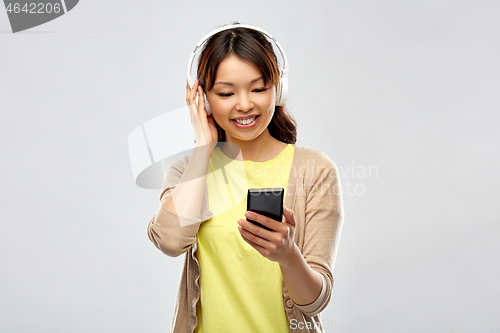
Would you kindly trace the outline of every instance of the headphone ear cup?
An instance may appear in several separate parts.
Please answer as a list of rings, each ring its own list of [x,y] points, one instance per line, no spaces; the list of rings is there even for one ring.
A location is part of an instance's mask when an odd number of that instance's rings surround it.
[[[286,102],[287,98],[288,88],[288,82],[287,78],[281,78],[280,76],[280,80],[278,85],[276,89],[276,101],[275,105],[280,106],[284,106]]]
[[[281,100],[281,86],[282,88],[281,81],[281,77],[276,88],[276,93],[275,104],[276,106],[280,106]]]
[[[206,94],[205,92],[204,95],[205,109],[207,113],[207,115],[211,115],[212,113]]]

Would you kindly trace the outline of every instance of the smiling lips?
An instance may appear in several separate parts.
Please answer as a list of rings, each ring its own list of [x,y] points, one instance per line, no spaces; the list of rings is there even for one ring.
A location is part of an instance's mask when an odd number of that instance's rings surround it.
[[[245,128],[254,126],[257,122],[257,120],[259,117],[260,116],[256,115],[250,118],[244,119],[232,119],[232,120],[238,128]]]

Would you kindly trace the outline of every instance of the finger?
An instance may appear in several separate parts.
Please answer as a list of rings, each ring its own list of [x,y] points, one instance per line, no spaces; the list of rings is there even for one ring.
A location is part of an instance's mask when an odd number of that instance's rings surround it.
[[[189,84],[188,79],[186,79],[186,101],[189,106],[190,102],[191,101],[189,101],[191,93],[191,88]]]
[[[258,234],[246,229],[241,225],[238,227],[241,235],[245,238],[250,241],[254,244],[259,246],[263,248],[267,248],[269,246],[270,242],[265,238],[264,238]],[[261,229],[263,228],[257,227]],[[263,230],[266,231],[268,230]]]
[[[296,223],[295,224],[294,212],[286,207],[287,206],[283,206],[283,210],[285,217],[285,222],[295,227]]]
[[[265,256],[264,255],[263,251],[266,250],[266,249],[259,245],[244,237],[242,237],[245,242],[247,243],[256,250],[263,256]]]
[[[198,80],[196,80],[192,88],[191,90],[190,88],[189,100],[189,104],[195,104],[195,100],[197,91]]]
[[[200,85],[198,88],[199,91],[198,102],[199,111],[201,112],[205,110],[205,104],[203,90]],[[206,111],[205,114],[206,116]]]
[[[190,99],[190,100],[195,101],[196,96],[197,92],[197,83],[196,81],[191,90]]]
[[[276,223],[282,223],[264,215],[253,212],[251,212],[251,219],[262,224],[263,225],[273,230],[274,231],[278,231],[281,225]]]
[[[275,231],[280,229],[275,226],[274,227],[268,223],[264,222],[262,222],[262,219],[257,220],[253,218],[252,219],[252,220],[257,222],[271,229],[272,230],[268,230],[261,227],[247,220],[240,220],[240,225],[243,229],[252,234],[264,240],[269,241],[273,241],[275,238]],[[278,224],[280,222],[274,221]]]
[[[190,89],[189,84],[187,78],[186,81],[186,102],[188,102],[188,100]]]

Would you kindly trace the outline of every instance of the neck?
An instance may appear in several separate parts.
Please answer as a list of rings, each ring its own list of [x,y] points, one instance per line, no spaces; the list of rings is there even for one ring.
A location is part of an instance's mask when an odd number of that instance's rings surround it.
[[[220,149],[228,156],[235,156],[234,148],[239,148],[240,152],[235,159],[238,160],[261,162],[268,160],[274,157],[277,149],[282,149],[287,145],[271,136],[267,128],[264,132],[256,138],[248,141],[244,140],[240,140],[234,137],[226,136],[226,143],[230,143],[229,145],[225,145]]]

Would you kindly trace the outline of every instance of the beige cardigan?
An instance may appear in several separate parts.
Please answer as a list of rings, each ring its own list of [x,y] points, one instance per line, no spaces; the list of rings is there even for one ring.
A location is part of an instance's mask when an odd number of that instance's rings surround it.
[[[284,205],[293,211],[296,219],[295,242],[310,267],[321,274],[323,282],[323,288],[319,297],[313,303],[306,305],[296,305],[291,298],[282,280],[283,306],[290,322],[290,332],[324,332],[322,325],[320,312],[324,310],[330,300],[334,281],[333,272],[344,217],[343,202],[340,187],[340,181],[336,164],[323,152],[309,148],[295,146],[295,148]],[[195,253],[197,248],[197,234],[200,224],[212,217],[214,213],[207,208],[207,188],[205,190],[199,219],[192,219],[188,225],[181,226],[178,216],[161,206],[148,225],[148,235],[153,244],[166,255],[176,257],[185,253],[181,276],[177,294],[171,329],[171,333],[181,333],[192,332],[197,325],[196,306],[200,293],[199,283],[200,269]],[[179,181],[191,157],[190,155],[170,164],[165,174],[165,186],[160,195],[160,201],[169,195]]]

